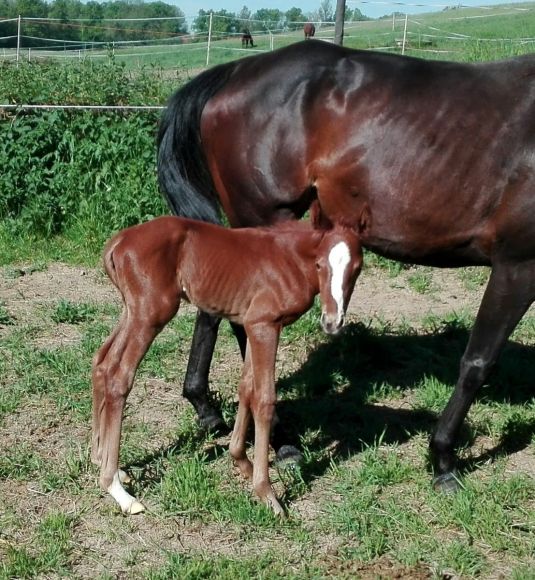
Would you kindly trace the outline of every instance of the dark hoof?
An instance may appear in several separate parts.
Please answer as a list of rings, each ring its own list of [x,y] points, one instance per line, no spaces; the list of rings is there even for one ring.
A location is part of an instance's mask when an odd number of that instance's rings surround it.
[[[228,435],[231,430],[221,417],[217,415],[210,415],[212,416],[199,418],[199,425],[202,430],[211,434],[218,437]]]
[[[458,473],[454,471],[455,472],[448,472],[435,477],[432,482],[433,490],[446,494],[452,494],[456,493],[463,488]]]
[[[279,448],[276,454],[276,466],[280,469],[293,469],[301,466],[303,460],[303,456],[301,452],[295,447],[291,445],[284,445]]]

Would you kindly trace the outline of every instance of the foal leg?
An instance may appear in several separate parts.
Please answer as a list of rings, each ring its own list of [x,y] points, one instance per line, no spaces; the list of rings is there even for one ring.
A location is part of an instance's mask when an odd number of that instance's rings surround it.
[[[255,426],[255,435],[253,477],[253,487],[257,495],[270,506],[276,515],[283,516],[284,511],[275,494],[270,482],[268,468],[268,461],[270,434],[276,403],[275,378],[275,363],[280,331],[280,327],[264,324],[259,324],[246,328],[250,347],[253,375],[253,389],[251,405]]]
[[[282,423],[279,419],[276,412],[276,410],[271,431],[271,444],[276,453],[276,460],[279,467],[286,468],[292,466],[299,465],[303,458],[301,452],[294,446],[287,443],[289,436]],[[238,343],[242,357],[245,361],[245,354],[247,341],[247,337],[243,326],[231,322],[231,326]]]
[[[112,338],[111,344],[106,343],[97,355],[93,369],[94,401],[94,415],[98,414],[97,428],[99,434],[93,433],[94,443],[98,446],[93,451],[94,456],[100,460],[101,469],[100,482],[102,489],[109,492],[119,504],[124,513],[134,514],[144,510],[143,506],[120,485],[127,480],[127,475],[118,468],[119,451],[123,410],[139,364],[160,329],[151,326],[143,327],[126,319]],[[102,357],[100,354],[108,346],[107,352]]]
[[[92,364],[93,368],[92,383],[92,445],[91,460],[93,464],[100,466],[102,453],[101,440],[101,411],[105,395],[106,379],[106,373],[102,371],[102,366],[107,355],[123,325],[126,323],[126,317],[124,312],[121,317],[120,321],[112,333],[94,356]]]
[[[251,417],[251,398],[253,390],[253,381],[250,351],[246,355],[245,361],[239,386],[239,406],[229,447],[229,451],[240,471],[243,476],[249,479],[253,476],[253,466],[246,454],[246,441],[247,431]]]
[[[467,347],[461,361],[459,378],[455,389],[438,422],[430,442],[430,448],[435,474],[433,482],[435,489],[450,492],[459,488],[455,472],[456,457],[454,448],[458,440],[459,431],[478,390],[487,378],[509,336],[535,298],[535,264],[498,264],[494,265]]]

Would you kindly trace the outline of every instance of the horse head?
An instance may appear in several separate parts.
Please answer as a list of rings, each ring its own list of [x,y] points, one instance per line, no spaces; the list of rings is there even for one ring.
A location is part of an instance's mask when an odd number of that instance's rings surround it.
[[[311,208],[311,220],[315,229],[321,229],[323,234],[317,250],[316,261],[316,268],[318,277],[321,306],[321,327],[328,334],[337,334],[344,324],[346,311],[357,279],[362,268],[363,260],[362,249],[359,231],[355,228],[344,224],[333,224],[321,212],[319,203],[315,202]]]

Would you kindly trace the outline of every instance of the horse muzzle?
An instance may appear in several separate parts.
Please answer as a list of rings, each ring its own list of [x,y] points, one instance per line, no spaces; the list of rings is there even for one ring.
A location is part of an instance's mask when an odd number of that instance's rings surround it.
[[[340,316],[335,316],[324,313],[321,314],[320,323],[323,331],[327,334],[331,335],[335,335],[339,333],[344,323],[344,315]]]

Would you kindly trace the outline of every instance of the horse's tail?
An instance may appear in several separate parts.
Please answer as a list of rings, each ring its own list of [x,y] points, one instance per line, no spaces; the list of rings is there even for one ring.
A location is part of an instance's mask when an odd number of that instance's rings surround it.
[[[200,129],[201,114],[208,100],[212,97],[226,84],[237,64],[231,62],[210,69],[200,74],[173,94],[161,119],[158,137],[158,176],[160,189],[174,215],[221,224],[219,200],[208,167],[201,140]]]

